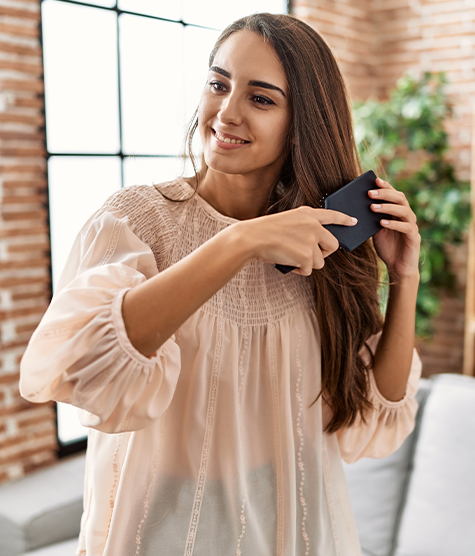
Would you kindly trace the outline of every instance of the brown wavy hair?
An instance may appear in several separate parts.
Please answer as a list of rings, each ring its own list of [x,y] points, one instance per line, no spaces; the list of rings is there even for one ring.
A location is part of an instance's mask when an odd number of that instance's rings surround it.
[[[287,145],[289,154],[268,200],[267,215],[305,205],[321,209],[324,198],[358,176],[361,170],[353,134],[351,112],[348,93],[334,56],[322,37],[311,27],[293,16],[259,13],[237,20],[225,29],[218,39],[210,55],[209,67],[222,43],[233,33],[243,30],[255,32],[272,45],[282,63],[289,87],[292,121]],[[379,306],[379,263],[372,242],[370,239],[352,252],[338,250],[325,259],[325,266],[312,274],[316,313],[321,334],[322,374],[321,390],[314,402],[322,395],[334,414],[326,427],[327,432],[334,432],[343,427],[352,426],[359,414],[363,419],[371,406],[369,399],[369,367],[361,357],[366,348],[372,365],[373,359],[367,343],[368,338],[381,330],[383,321]],[[187,149],[195,170],[197,189],[208,168],[203,160],[199,171],[191,147],[194,134],[198,126],[196,111],[187,134]]]

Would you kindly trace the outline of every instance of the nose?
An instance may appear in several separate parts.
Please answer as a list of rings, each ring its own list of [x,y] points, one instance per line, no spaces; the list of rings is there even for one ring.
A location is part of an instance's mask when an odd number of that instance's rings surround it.
[[[242,123],[243,116],[242,111],[242,104],[240,99],[237,94],[233,92],[224,98],[219,111],[218,116],[220,121],[224,124],[231,124],[238,125]]]

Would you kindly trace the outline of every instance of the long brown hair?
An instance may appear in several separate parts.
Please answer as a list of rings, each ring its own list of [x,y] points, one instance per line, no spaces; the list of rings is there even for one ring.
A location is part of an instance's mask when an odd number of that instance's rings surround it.
[[[235,32],[247,30],[257,33],[273,46],[283,65],[289,87],[292,112],[292,122],[288,140],[289,154],[269,199],[267,213],[274,213],[306,205],[316,208],[322,207],[324,198],[358,176],[361,172],[353,134],[351,112],[347,90],[335,59],[329,47],[318,33],[305,23],[289,15],[258,13],[238,20],[226,28],[217,41],[208,61],[211,67],[217,51],[226,39]],[[316,313],[320,329],[322,357],[322,388],[314,403],[321,394],[332,410],[333,416],[326,428],[326,432],[334,432],[342,427],[351,426],[359,414],[364,420],[366,411],[372,407],[368,398],[369,382],[368,377],[369,369],[361,355],[370,336],[382,330],[382,320],[378,298],[379,275],[378,258],[369,240],[352,252],[339,250],[325,259],[325,267],[312,273]],[[198,126],[196,112],[187,136],[188,153],[193,162],[198,186],[207,169],[203,159],[201,170],[197,170],[191,147],[193,136]]]

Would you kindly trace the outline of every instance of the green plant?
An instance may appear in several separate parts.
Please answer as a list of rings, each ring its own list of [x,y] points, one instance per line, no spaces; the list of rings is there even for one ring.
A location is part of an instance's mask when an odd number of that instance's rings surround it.
[[[432,331],[433,318],[439,312],[441,290],[454,291],[456,280],[450,269],[447,246],[461,243],[470,221],[470,184],[457,179],[454,167],[445,159],[448,148],[448,135],[444,128],[444,120],[451,116],[452,111],[444,90],[447,81],[444,73],[434,74],[426,72],[418,79],[408,76],[401,79],[386,102],[370,101],[354,103],[355,132],[358,150],[364,170],[371,169],[388,181],[397,189],[403,191],[416,215],[422,239],[420,265],[420,284],[417,301],[416,332],[419,336],[429,336]],[[386,290],[382,295],[383,300],[387,294]]]

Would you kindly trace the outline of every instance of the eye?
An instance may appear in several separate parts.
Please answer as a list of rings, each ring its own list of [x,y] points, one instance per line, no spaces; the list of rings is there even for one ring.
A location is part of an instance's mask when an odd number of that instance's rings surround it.
[[[266,97],[259,95],[255,95],[253,98],[253,99],[256,103],[257,104],[264,106],[275,104],[272,100]]]
[[[209,85],[212,90],[218,92],[222,92],[226,90],[226,89],[225,85],[221,82],[217,81],[212,81],[208,83],[210,84]]]

